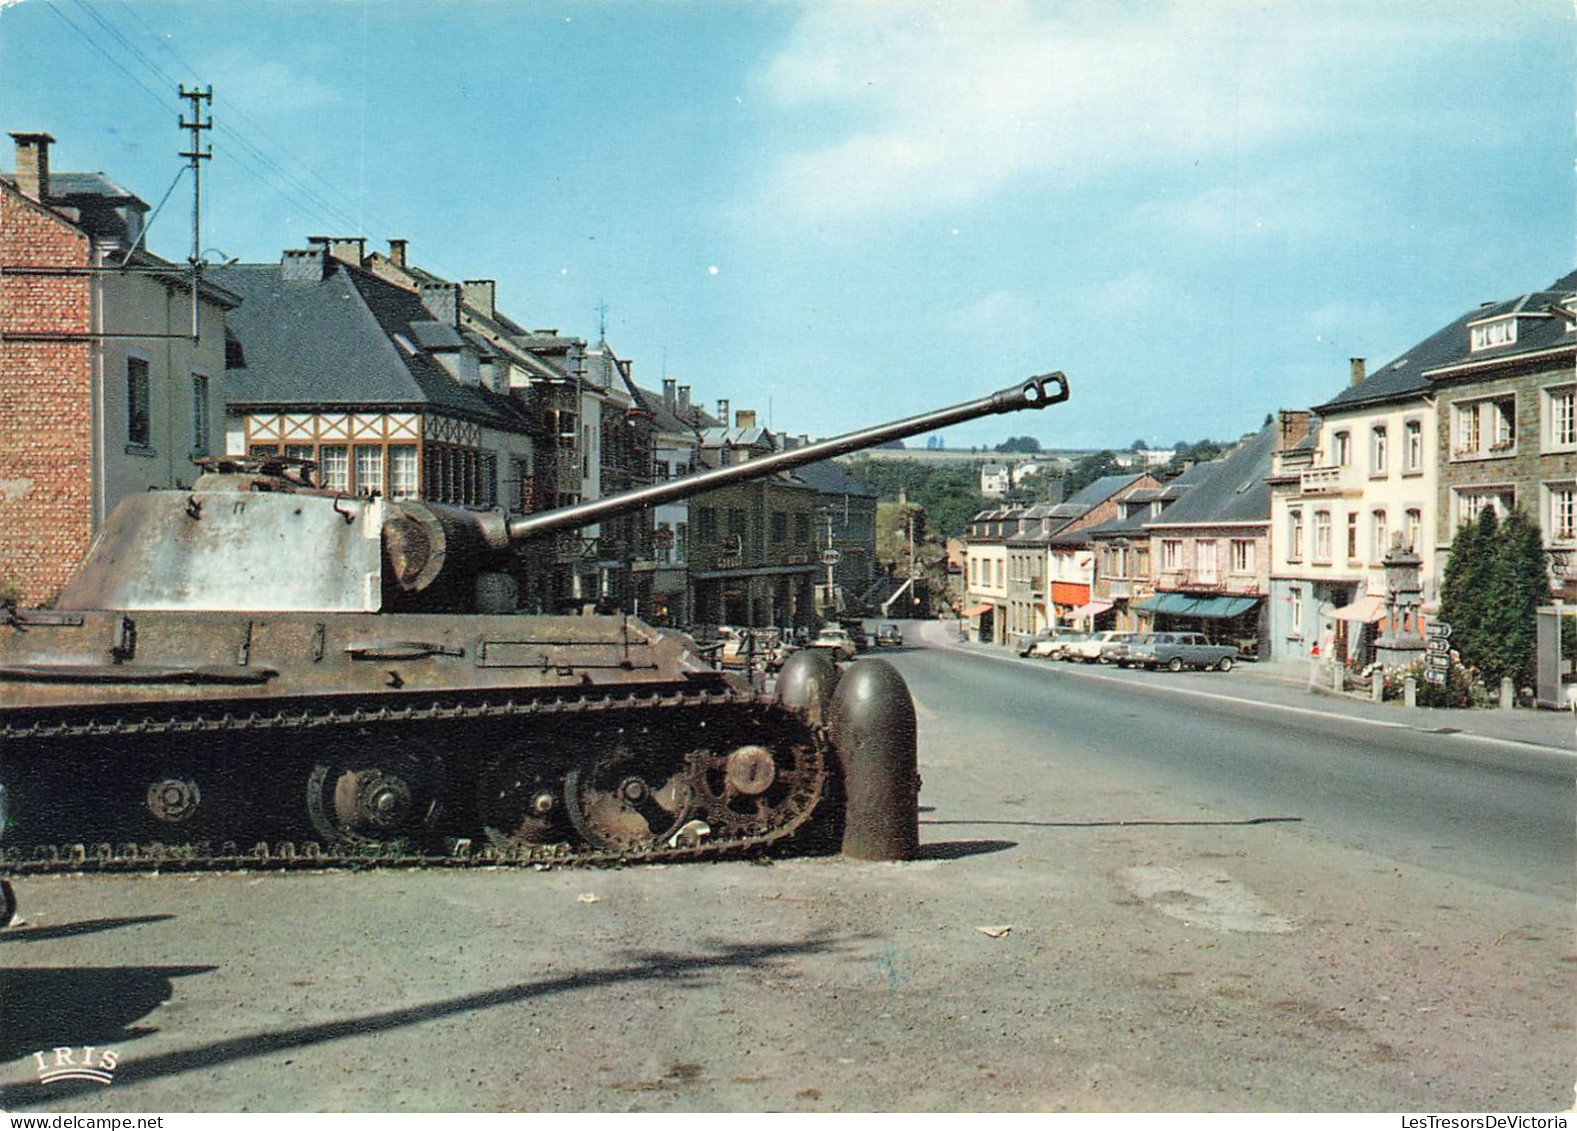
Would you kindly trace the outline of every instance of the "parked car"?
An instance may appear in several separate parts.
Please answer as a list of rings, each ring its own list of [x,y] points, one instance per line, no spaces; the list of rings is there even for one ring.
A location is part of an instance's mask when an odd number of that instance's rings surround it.
[[[1066,660],[1070,649],[1085,642],[1090,637],[1089,633],[1070,631],[1060,632],[1052,639],[1037,646],[1034,655],[1050,660]]]
[[[1068,646],[1062,653],[1062,658],[1068,660],[1079,660],[1089,664],[1099,662],[1102,647],[1113,639],[1121,634],[1115,631],[1100,631],[1088,635],[1086,639]]]
[[[808,644],[809,648],[827,650],[834,660],[851,660],[855,657],[857,650],[855,643],[846,630],[837,626],[829,626],[821,630]]]
[[[1153,669],[1163,667],[1176,673],[1184,668],[1213,669],[1228,673],[1234,665],[1239,652],[1235,645],[1213,644],[1201,633],[1186,632],[1156,633],[1152,649],[1144,658],[1145,666]]]
[[[1130,647],[1143,635],[1136,632],[1118,632],[1101,645],[1098,657],[1099,662],[1105,664],[1116,664],[1122,667],[1127,667]]]
[[[1025,657],[1043,655],[1042,646],[1048,646],[1060,635],[1057,629],[1050,628],[1044,628],[1033,634],[1022,637],[1018,655]]]
[[[898,625],[889,623],[880,626],[875,637],[876,646],[894,647],[903,645],[902,631]]]

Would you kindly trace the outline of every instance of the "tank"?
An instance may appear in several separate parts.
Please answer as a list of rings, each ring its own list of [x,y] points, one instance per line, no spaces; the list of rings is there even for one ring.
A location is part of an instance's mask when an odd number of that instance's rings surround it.
[[[890,857],[912,853],[915,798],[913,707],[897,671],[877,659],[837,668],[818,654],[795,655],[773,684],[712,665],[688,636],[624,615],[545,616],[514,613],[507,563],[522,543],[988,414],[1040,408],[1068,399],[1066,376],[1054,372],[966,404],[579,505],[520,517],[405,500],[349,497],[317,488],[308,465],[289,460],[209,459],[193,489],[151,491],[123,502],[104,525],[73,581],[51,609],[0,608],[0,795],[7,803],[0,863],[10,873],[74,869],[317,866],[342,860],[442,864],[691,857],[750,850],[821,828],[855,855]]]

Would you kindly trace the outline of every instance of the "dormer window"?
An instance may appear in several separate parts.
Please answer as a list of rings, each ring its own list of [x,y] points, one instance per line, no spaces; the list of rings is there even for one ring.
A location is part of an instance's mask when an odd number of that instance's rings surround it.
[[[1477,352],[1515,344],[1517,340],[1517,321],[1515,317],[1503,317],[1470,326],[1470,352]]]

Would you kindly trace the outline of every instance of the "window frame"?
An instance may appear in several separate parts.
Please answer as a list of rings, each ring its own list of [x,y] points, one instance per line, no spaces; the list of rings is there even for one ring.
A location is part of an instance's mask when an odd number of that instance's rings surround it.
[[[1577,450],[1577,383],[1563,381],[1545,386],[1541,390],[1541,452],[1561,452]],[[1562,414],[1565,418],[1566,438],[1562,440],[1556,431]],[[1564,412],[1558,414],[1558,406],[1563,400],[1566,405]]]
[[[1404,420],[1404,461],[1402,471],[1403,475],[1416,475],[1423,474],[1426,460],[1424,434],[1424,423],[1421,418],[1413,417]]]
[[[212,383],[208,374],[194,369],[190,374],[191,412],[191,445],[190,456],[203,457],[211,454],[210,435],[212,427]]]
[[[1558,480],[1541,483],[1543,495],[1542,519],[1548,542],[1553,545],[1565,545],[1577,543],[1577,480]],[[1566,512],[1564,529],[1557,518],[1562,509]]]
[[[152,452],[152,370],[151,357],[140,351],[128,351],[125,357],[126,431],[126,443],[128,448],[143,454]]]

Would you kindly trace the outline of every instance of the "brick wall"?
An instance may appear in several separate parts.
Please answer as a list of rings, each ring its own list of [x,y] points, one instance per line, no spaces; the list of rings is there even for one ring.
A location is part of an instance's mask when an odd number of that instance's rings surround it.
[[[0,341],[0,595],[18,596],[24,605],[50,602],[69,578],[87,548],[92,529],[91,356],[89,343]],[[90,283],[87,278],[43,278],[7,274],[5,269],[20,266],[88,266],[91,259],[86,235],[6,186],[0,184],[0,330],[7,334],[89,331]]]

